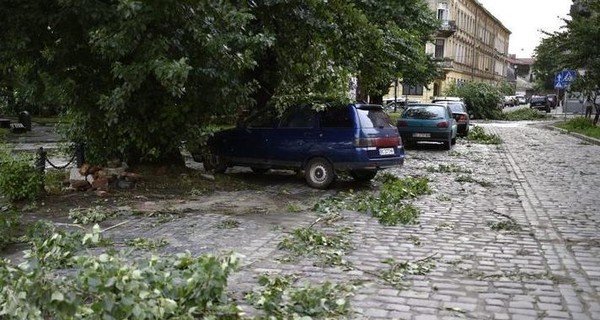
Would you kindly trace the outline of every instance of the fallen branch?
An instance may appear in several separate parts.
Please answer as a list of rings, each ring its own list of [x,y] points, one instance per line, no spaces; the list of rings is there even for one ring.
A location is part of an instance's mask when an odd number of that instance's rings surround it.
[[[101,233],[114,229],[123,225],[130,222],[130,220],[125,220],[127,221],[124,221],[120,223],[113,226],[107,228],[103,230],[101,230]]]

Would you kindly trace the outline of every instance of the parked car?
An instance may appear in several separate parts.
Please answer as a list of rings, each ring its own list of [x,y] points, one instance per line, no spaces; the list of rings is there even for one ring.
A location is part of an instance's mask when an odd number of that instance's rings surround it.
[[[516,95],[515,97],[519,105],[526,104],[527,104],[527,100],[525,96],[521,95]]]
[[[551,111],[549,102],[547,96],[537,96],[537,95],[531,97],[529,102],[530,104],[530,108],[533,108],[547,112],[547,113]]]
[[[470,120],[470,116],[465,103],[461,101],[439,101],[435,104],[441,104],[449,107],[452,113],[453,118],[457,121],[457,134],[462,135],[467,135],[469,131]]]
[[[372,179],[380,169],[403,165],[405,153],[398,131],[380,105],[358,104],[341,105],[328,104],[324,105],[303,105],[290,108],[280,116],[267,112],[257,112],[237,127],[215,133],[209,140],[204,151],[192,154],[195,161],[202,161],[206,170],[222,173],[230,166],[247,166],[257,173],[263,173],[270,169],[289,169],[303,172],[309,186],[316,188],[325,189],[333,182],[338,171],[348,171],[356,181],[367,181]]]
[[[518,105],[519,103],[516,97],[517,96],[504,96],[503,101],[503,107],[513,107]]]
[[[394,100],[390,100],[386,102],[384,100],[384,110],[387,112],[399,112],[404,109],[406,105],[406,101],[404,98],[400,99],[400,98],[395,101]]]
[[[452,112],[449,106],[439,104],[431,103],[429,104],[418,104],[408,105],[406,109],[398,120],[397,123],[398,130],[405,144],[427,141],[442,142],[445,149],[450,150],[452,145],[456,143],[457,129],[457,125],[456,120],[452,117]]]
[[[550,108],[556,108],[556,107],[558,104],[558,98],[556,94],[549,94],[545,97],[547,97]]]
[[[458,101],[462,102],[463,100],[463,99],[459,97],[445,96],[437,96],[433,98],[431,102],[434,103],[444,101]]]

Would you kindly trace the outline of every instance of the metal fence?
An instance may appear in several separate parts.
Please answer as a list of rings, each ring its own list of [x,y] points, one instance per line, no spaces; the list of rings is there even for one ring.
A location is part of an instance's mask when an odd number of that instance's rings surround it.
[[[45,173],[46,164],[49,164],[52,168],[57,169],[65,169],[75,161],[77,168],[81,167],[85,160],[84,143],[76,143],[74,149],[74,153],[68,163],[62,166],[58,166],[53,163],[48,159],[48,155],[46,150],[42,146],[36,151],[36,155],[35,166],[42,174]]]

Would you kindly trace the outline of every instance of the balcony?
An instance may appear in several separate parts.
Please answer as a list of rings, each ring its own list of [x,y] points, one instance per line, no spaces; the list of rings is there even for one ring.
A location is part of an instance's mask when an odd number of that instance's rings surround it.
[[[444,59],[440,60],[437,62],[440,67],[441,68],[445,71],[449,71],[453,69],[454,69],[454,60],[450,58],[442,58]]]
[[[441,24],[438,30],[437,31],[437,36],[446,38],[452,36],[457,30],[457,28],[456,21],[452,20],[441,20]]]

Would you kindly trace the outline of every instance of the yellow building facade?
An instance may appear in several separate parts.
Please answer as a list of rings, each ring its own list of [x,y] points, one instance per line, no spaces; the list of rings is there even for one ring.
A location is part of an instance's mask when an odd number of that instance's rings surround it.
[[[510,66],[508,54],[509,39],[511,32],[476,0],[427,0],[429,6],[435,13],[442,25],[436,34],[434,42],[426,44],[426,52],[439,59],[444,73],[443,77],[426,86],[413,86],[403,85],[400,79],[398,86],[392,86],[389,93],[385,96],[383,100],[393,100],[395,96],[412,100],[425,102],[430,101],[432,97],[443,95],[446,88],[453,83],[459,85],[466,82],[472,81],[496,83],[507,80],[507,73]]]

